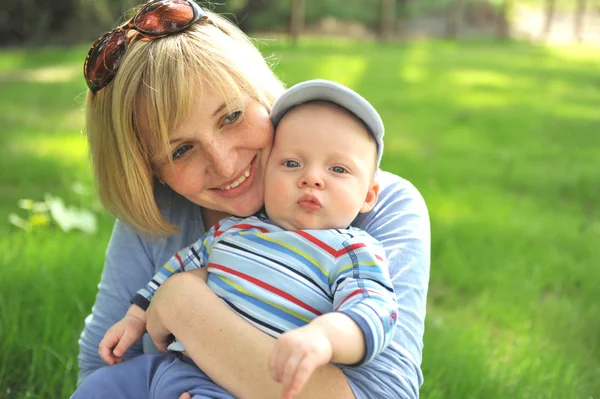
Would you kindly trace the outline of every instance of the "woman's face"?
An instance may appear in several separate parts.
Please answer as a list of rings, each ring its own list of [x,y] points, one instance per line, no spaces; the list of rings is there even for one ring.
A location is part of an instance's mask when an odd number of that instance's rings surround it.
[[[231,110],[227,109],[224,97],[206,86],[203,96],[196,99],[189,116],[180,127],[169,134],[173,161],[171,166],[164,155],[158,166],[158,176],[175,191],[192,202],[208,209],[240,216],[252,215],[262,207],[264,199],[264,172],[273,139],[273,128],[267,111],[263,105],[253,99],[247,98],[239,102],[240,106]]]

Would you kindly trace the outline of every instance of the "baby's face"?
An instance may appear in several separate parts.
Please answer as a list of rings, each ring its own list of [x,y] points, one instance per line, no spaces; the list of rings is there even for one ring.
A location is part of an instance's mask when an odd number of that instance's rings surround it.
[[[278,125],[272,150],[266,166],[265,179],[265,208],[270,219],[285,230],[347,228],[359,212],[369,211],[377,200],[377,188],[373,180],[375,167],[376,145],[363,125],[342,110],[330,104],[322,103],[310,103],[292,109]]]

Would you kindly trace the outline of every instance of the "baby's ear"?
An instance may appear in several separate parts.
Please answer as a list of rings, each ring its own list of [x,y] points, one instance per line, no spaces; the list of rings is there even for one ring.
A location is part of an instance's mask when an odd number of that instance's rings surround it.
[[[366,195],[365,200],[359,212],[359,213],[363,213],[371,211],[377,202],[380,188],[379,184],[374,178],[369,188]]]

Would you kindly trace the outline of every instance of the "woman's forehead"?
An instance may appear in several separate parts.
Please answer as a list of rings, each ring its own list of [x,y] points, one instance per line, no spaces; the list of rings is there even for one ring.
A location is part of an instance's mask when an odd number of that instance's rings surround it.
[[[215,83],[203,83],[197,85],[193,93],[191,106],[194,113],[199,112],[210,114],[214,114],[216,110],[222,110],[223,106],[228,109],[238,106],[243,102],[242,98],[243,94],[240,89],[230,87],[232,86],[219,85]]]
[[[194,99],[195,105],[197,105],[201,108],[207,108],[209,109],[219,107],[223,104],[229,109],[236,107],[238,107],[245,102],[248,95],[242,87],[217,81],[212,81],[212,82],[204,80],[199,83],[195,92]]]

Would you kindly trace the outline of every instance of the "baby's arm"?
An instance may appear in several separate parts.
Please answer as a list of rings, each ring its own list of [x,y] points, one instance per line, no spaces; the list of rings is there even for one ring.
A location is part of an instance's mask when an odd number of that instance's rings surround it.
[[[125,316],[111,327],[107,331],[100,343],[98,352],[103,361],[111,365],[122,362],[123,360],[122,356],[127,350],[127,349],[141,338],[145,332],[146,328],[146,312],[136,305],[131,305]]]
[[[333,312],[319,316],[305,326],[284,333],[277,339],[269,360],[269,370],[272,378],[283,385],[283,398],[288,399],[298,395],[316,368],[331,362],[343,364],[352,364],[357,363],[364,357],[365,349],[363,334],[360,328],[352,318],[340,312]]]
[[[331,271],[330,279],[334,298],[334,312],[317,317],[306,326],[287,332],[278,338],[269,362],[269,368],[273,379],[283,384],[283,396],[288,399],[298,394],[316,368],[330,362],[353,365],[366,363],[382,351],[392,339],[397,317],[396,301],[386,264],[385,253],[380,244],[366,234],[355,236],[339,251],[335,266]]]
[[[178,252],[158,271],[147,285],[138,291],[132,300],[132,304],[125,316],[108,330],[99,345],[99,355],[107,363],[111,365],[122,361],[122,356],[128,348],[142,337],[146,330],[146,311],[156,291],[166,279],[179,272],[197,269],[206,263],[207,253],[205,244],[210,241],[215,229],[211,229],[208,234],[189,246]]]
[[[362,332],[364,346],[365,350],[362,358],[352,365],[362,365],[368,363],[388,346],[393,338],[397,321],[397,300],[391,280],[386,259],[385,251],[381,244],[366,233],[360,230],[352,230],[353,238],[344,243],[344,247],[339,251],[335,269],[330,276],[331,288],[334,295],[334,311],[341,312],[353,320],[358,326]]]

